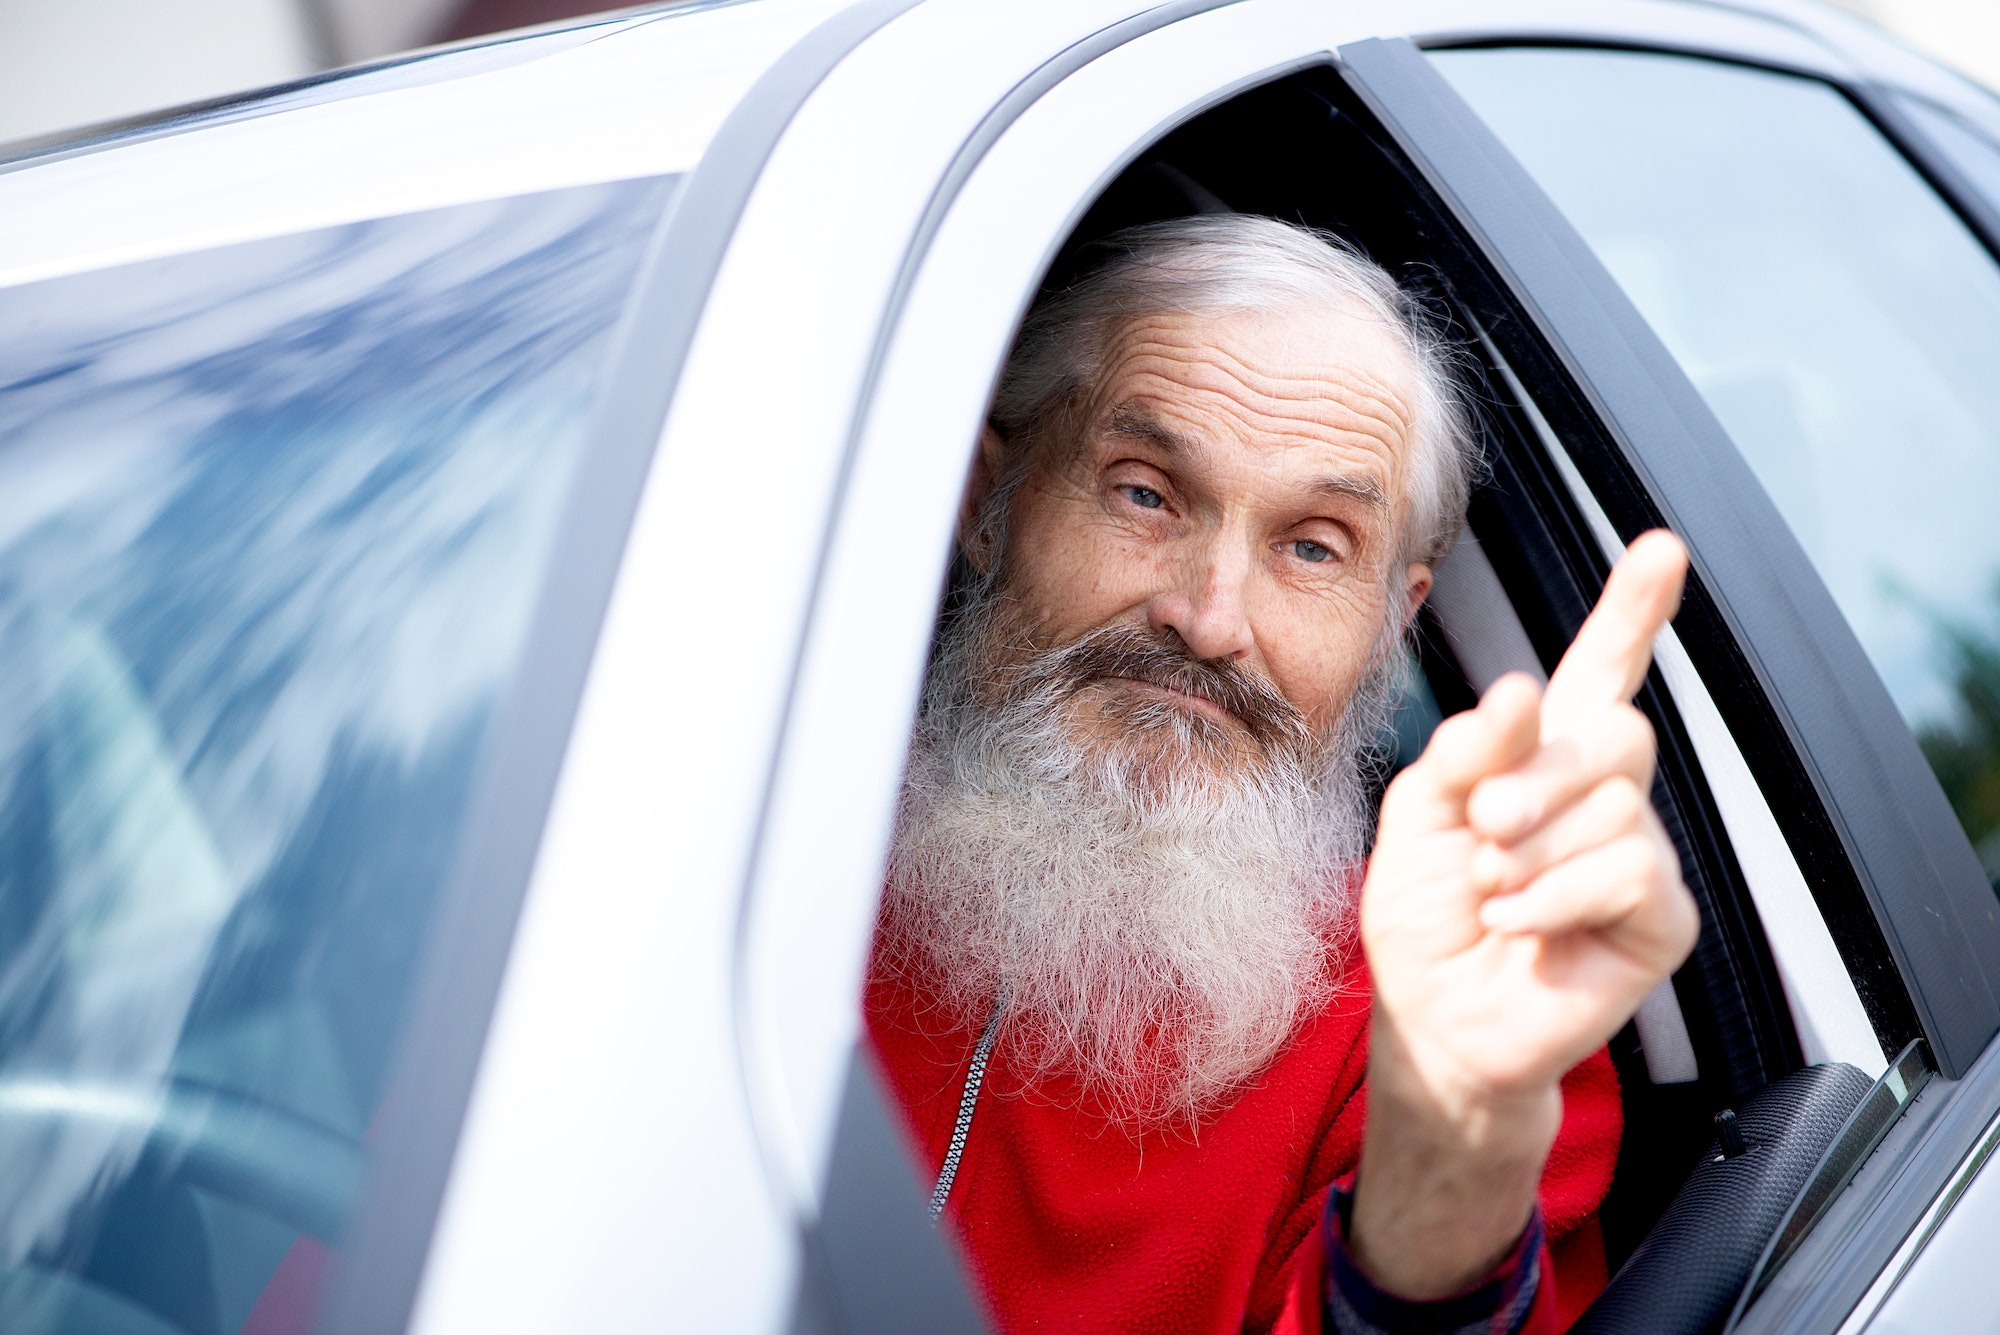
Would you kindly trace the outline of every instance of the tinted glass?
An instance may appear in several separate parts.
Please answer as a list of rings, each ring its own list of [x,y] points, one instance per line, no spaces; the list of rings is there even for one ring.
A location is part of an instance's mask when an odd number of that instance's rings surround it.
[[[613,328],[667,183],[649,180],[455,208],[0,290],[0,1328],[15,1335],[305,1332],[367,1159],[431,907],[460,847],[496,701],[513,673]]]
[[[1899,96],[1896,101],[1934,147],[1939,149],[1970,185],[1996,207],[2000,209],[2000,147],[1986,134],[1952,111],[1915,97]]]
[[[2000,871],[2000,447],[2000,269],[1938,196],[1838,91],[1814,81],[1692,58],[1583,50],[1509,49],[1439,53],[1435,62],[1571,219],[1682,365],[1737,443],[1809,554],[1916,734],[1990,872]]]

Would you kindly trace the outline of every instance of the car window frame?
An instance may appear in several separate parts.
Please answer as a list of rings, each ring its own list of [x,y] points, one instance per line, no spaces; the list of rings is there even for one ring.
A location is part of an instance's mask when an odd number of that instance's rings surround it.
[[[797,110],[830,70],[861,42],[918,0],[869,0],[820,24],[779,59],[724,121],[696,170],[680,176],[658,222],[619,333],[587,441],[579,456],[518,674],[494,726],[492,782],[477,800],[460,864],[443,892],[392,1100],[377,1130],[381,1148],[355,1213],[350,1246],[317,1328],[329,1330],[403,1330],[413,1327],[503,981],[611,598],[666,418],[706,296],[761,166]]]
[[[1925,92],[1900,89],[1888,81],[1834,62],[1805,59],[1802,52],[1748,52],[1700,42],[1667,42],[1584,34],[1567,30],[1540,35],[1493,31],[1422,38],[1416,44],[1425,52],[1524,48],[1613,52],[1686,58],[1816,81],[1832,88],[1853,105],[1903,159],[1926,181],[1996,260],[2000,260],[2000,209],[1972,184],[1899,104],[1899,95],[1931,100]]]
[[[1383,123],[1412,164],[1412,185],[1470,238],[1467,243],[1509,288],[1482,294],[1498,307],[1493,328],[1511,358],[1571,397],[1559,425],[1581,469],[1625,537],[1668,519],[1694,546],[1695,572],[1679,627],[1778,812],[1888,1052],[1921,1035],[1946,1075],[1962,1075],[2000,1026],[2000,926],[1985,916],[1993,897],[1927,763],[1819,579],[1743,460],[1678,366],[1567,221],[1412,43],[1380,41],[1342,49],[1360,112]],[[1955,920],[1941,928],[1933,907]]]
[[[752,1033],[746,1041],[754,1046],[769,1041],[757,1033],[758,957],[765,947],[756,940],[759,917],[784,918],[785,914],[758,902],[772,897],[772,880],[805,882],[805,858],[795,850],[786,850],[787,832],[802,824],[834,771],[827,758],[839,748],[808,740],[815,727],[811,718],[833,712],[826,700],[813,700],[814,676],[802,679],[775,768],[771,809],[765,817],[767,832],[761,841],[755,878],[746,903],[745,970],[751,995],[745,1025]],[[823,664],[841,661],[843,652],[837,627],[851,611],[843,612],[838,588],[843,581],[859,581],[856,575],[841,573],[841,565],[855,563],[856,556],[842,551],[843,545],[857,543],[852,534],[882,528],[886,514],[871,512],[859,490],[867,486],[865,463],[850,464],[849,494],[843,498],[835,537],[829,549],[804,653],[807,662],[817,659]],[[833,1173],[837,1179],[849,1154],[878,1151],[885,1138],[880,1133],[880,1124],[889,1114],[863,1067],[849,1081],[846,1116],[832,1145]],[[1146,149],[1180,121],[1253,86],[1308,67],[1334,68],[1330,51],[1307,47],[1296,61],[1271,67],[1242,82],[1214,90],[1202,103],[1188,107],[1132,143],[1126,161]],[[885,400],[910,393],[908,387],[895,385],[893,376],[885,372],[870,389],[870,398],[857,413],[855,441],[849,446],[863,456],[886,448],[879,436],[896,432],[874,419],[896,415],[885,411]],[[1705,828],[1689,836],[1710,841],[1725,863],[1733,859],[1728,837],[1714,819],[1714,802],[1706,793],[1700,767],[1680,730],[1673,731],[1684,755],[1680,771],[1705,800],[1691,801],[1689,791],[1675,794],[1680,805],[1708,816]],[[1726,1075],[1750,1088],[1798,1063],[1796,1038],[1787,1031],[1750,1062],[1751,1069]],[[1039,80],[1029,80],[1010,100],[1018,106],[999,108],[969,143],[966,157],[976,163],[978,154],[988,150],[987,138],[1005,133],[1008,116],[1018,114],[1049,91]],[[912,243],[912,267],[896,297],[898,308],[885,323],[884,346],[910,335],[889,326],[907,313],[911,287],[921,281],[919,262],[930,263],[922,248],[932,241],[927,235]],[[1670,694],[1657,681],[1650,689],[1649,708],[1672,729],[1678,727]],[[938,214],[954,203],[953,194],[964,187],[964,180],[951,180],[941,190]],[[1068,224],[1073,225],[1097,195],[1094,189],[1077,200]],[[1004,332],[1010,334],[1032,291],[1025,286]],[[1753,950],[1763,945],[1751,910],[1749,931]],[[1068,225],[1050,240],[1044,263],[1053,255]],[[1211,7],[1206,4],[1189,4],[1183,14],[1203,13]],[[924,630],[928,637],[930,602],[924,603]],[[954,170],[954,176],[969,176],[977,166]],[[1102,188],[1116,172],[1113,166],[1097,184]],[[816,726],[832,735],[838,731],[823,722]],[[1783,1000],[1777,1001],[1777,1012],[1785,1021]],[[933,229],[939,218],[926,219],[926,230]],[[821,666],[819,674],[837,675],[837,671]],[[830,1215],[838,1202],[830,1199],[826,1203]],[[760,1055],[753,1051],[747,1059],[755,1064]],[[1737,878],[1724,877],[1731,891]],[[1120,27],[1139,29],[1138,20]],[[985,388],[976,397],[983,408]],[[851,1146],[873,1146],[873,1150],[855,1150]],[[1769,971],[1768,960],[1763,960],[1762,974]],[[1111,36],[1097,39],[1109,46]],[[1601,568],[1594,579],[1601,583]]]
[[[1714,547],[1696,538],[1696,569],[1678,630],[1778,816],[1850,966],[1878,970],[1867,1002],[1886,1051],[1897,1037],[1922,1035],[1944,1076],[1925,1087],[1736,1327],[1746,1332],[1827,1332],[1847,1316],[1937,1196],[2000,1106],[2000,1043],[1991,1042],[2000,1015],[1988,1004],[1973,1024],[1938,1034],[1928,992],[1953,988],[1952,952],[1893,952],[1887,937],[1928,912],[1925,894],[1887,877],[1869,884],[1865,857],[1900,852],[1921,870],[1926,850],[1872,847],[1848,829],[1801,829],[1799,799],[1818,804],[1832,826],[1834,797],[1816,782],[1804,792],[1771,773],[1774,747],[1803,769],[1810,754],[1777,710],[1788,696],[1796,703],[1798,674],[1835,675],[1817,652],[1828,638],[1848,641],[1839,667],[1874,688],[1870,722],[1903,753],[1900,771],[1931,806],[1928,829],[1965,864],[1956,886],[1929,886],[1970,917],[1990,909],[1991,892],[1913,738],[1813,571],[1749,470],[1670,355],[1561,214],[1410,42],[1376,41],[1340,51],[1358,105],[1407,156],[1419,205],[1461,232],[1468,255],[1455,278],[1489,262],[1510,290],[1482,294],[1501,314],[1496,333],[1538,394],[1573,395],[1559,426],[1585,481],[1626,539],[1701,495],[1682,475],[1662,496],[1662,450],[1688,447],[1763,517],[1760,532],[1781,542],[1723,544],[1737,569],[1713,570]],[[1807,605],[1790,607],[1794,624],[1777,628],[1729,615],[1721,599],[1742,596],[1744,546],[1783,571],[1782,585]],[[1750,59],[1622,42],[1584,43],[1736,63],[1831,83],[1867,114],[1853,79]],[[1781,685],[1751,662],[1751,653],[1787,635],[1804,646]],[[1899,1020],[1883,991],[1885,962],[1910,1007]],[[1975,949],[1990,971],[2000,934],[1988,931]],[[1824,872],[1845,862],[1851,880],[1830,886]],[[1864,787],[1845,781],[1841,798],[1870,800]]]

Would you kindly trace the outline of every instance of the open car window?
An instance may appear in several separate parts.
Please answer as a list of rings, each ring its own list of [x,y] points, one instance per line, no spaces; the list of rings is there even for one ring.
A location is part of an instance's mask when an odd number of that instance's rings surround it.
[[[670,182],[658,178],[456,207],[0,290],[0,956],[0,1326],[11,1332],[198,1335],[309,1330],[363,1177],[407,1018],[431,909],[467,835],[467,809],[484,776],[490,718],[515,669],[623,299]]]
[[[1987,504],[2000,480],[2000,267],[1940,197],[1846,97],[1820,81],[1701,59],[1619,51],[1517,48],[1436,52],[1432,60],[1566,214],[1671,351],[1738,446],[1806,551],[1915,733],[1990,877],[2000,870],[2000,538]],[[1971,176],[1984,141],[1953,143]]]

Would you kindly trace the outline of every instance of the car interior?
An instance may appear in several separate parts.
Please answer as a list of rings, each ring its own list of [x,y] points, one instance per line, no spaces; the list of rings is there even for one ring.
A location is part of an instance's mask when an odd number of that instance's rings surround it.
[[[1418,753],[1438,720],[1467,707],[1503,672],[1520,669],[1546,677],[1579,627],[1609,570],[1606,553],[1551,454],[1548,424],[1439,262],[1440,230],[1415,203],[1407,168],[1333,68],[1305,70],[1237,96],[1184,124],[1139,154],[1087,210],[1050,264],[1044,285],[1060,286],[1084,264],[1089,243],[1127,225],[1196,213],[1230,211],[1268,215],[1326,230],[1357,246],[1421,293],[1463,352],[1462,369],[1477,408],[1485,462],[1460,542],[1441,568],[1413,635],[1415,666],[1391,736],[1383,738],[1383,780]],[[1637,1266],[1618,1276],[1716,1146],[1716,1118],[1805,1067],[1800,1041],[1751,897],[1681,719],[1656,666],[1636,701],[1655,725],[1660,747],[1653,802],[1672,838],[1701,915],[1700,943],[1673,979],[1609,1044],[1623,1092],[1625,1131],[1614,1181],[1599,1216],[1614,1290],[1637,1285]],[[836,1146],[815,1262],[795,1330],[955,1328],[946,1311],[966,1312],[962,1299],[939,1296],[930,1316],[908,1315],[940,1254],[938,1242],[887,1222],[895,1210],[876,1199],[875,1178],[905,1179],[918,1192],[913,1166],[891,1163],[880,1098],[864,1071],[853,1080]],[[1729,1231],[1727,1197],[1690,1191],[1700,1210],[1683,1203],[1669,1232]],[[1732,1297],[1763,1245],[1767,1223],[1733,1244],[1741,1259],[1719,1262]],[[1839,1088],[1799,1096],[1830,1101],[1843,1118],[1869,1081],[1842,1066]],[[1644,1329],[1702,1329],[1710,1318],[1655,1309]],[[840,1238],[862,1217],[872,1221],[879,1244],[862,1250]],[[1651,1304],[1666,1293],[1656,1277],[1639,1297]],[[1613,1329],[1618,1323],[1593,1324],[1595,1308],[1576,1329]],[[885,1286],[900,1291],[897,1303],[880,1302]],[[905,1260],[889,1259],[890,1246],[908,1246]]]

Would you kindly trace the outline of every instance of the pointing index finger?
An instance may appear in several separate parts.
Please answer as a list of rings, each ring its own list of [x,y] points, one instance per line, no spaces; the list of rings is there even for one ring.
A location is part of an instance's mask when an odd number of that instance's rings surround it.
[[[1665,530],[1650,530],[1633,541],[1614,568],[1597,603],[1552,676],[1543,702],[1544,737],[1563,732],[1562,724],[1577,712],[1630,700],[1643,681],[1651,658],[1653,640],[1679,606],[1687,565],[1687,552],[1678,538]]]

